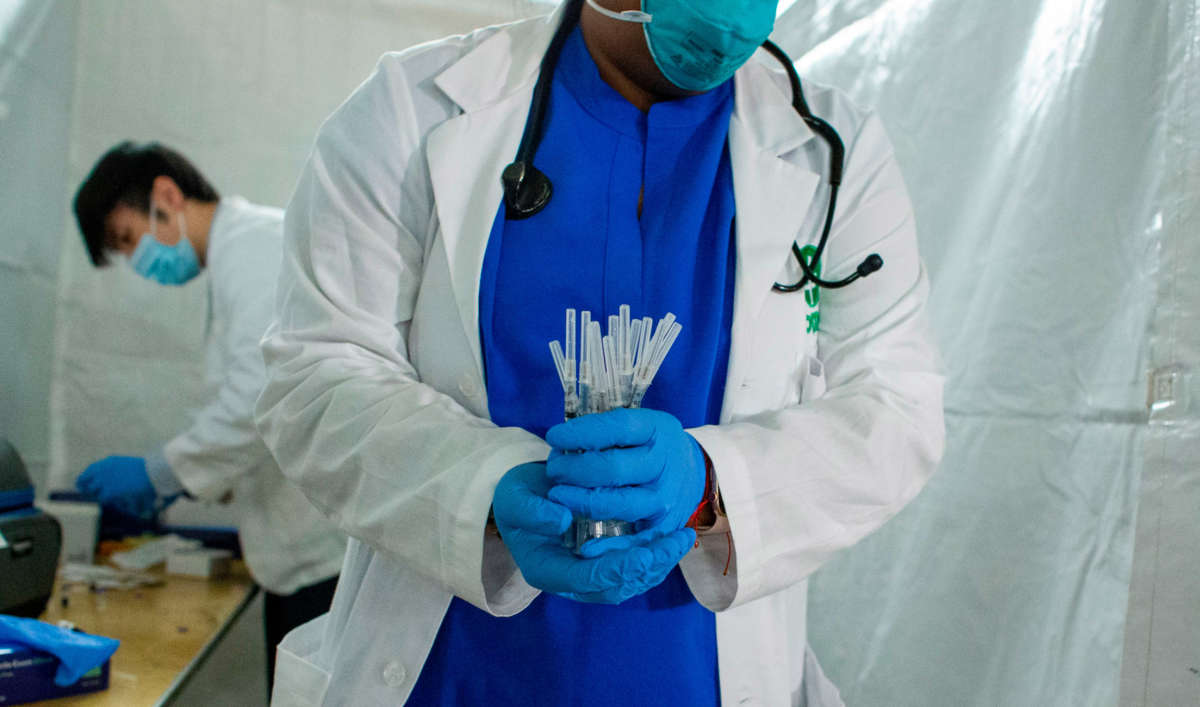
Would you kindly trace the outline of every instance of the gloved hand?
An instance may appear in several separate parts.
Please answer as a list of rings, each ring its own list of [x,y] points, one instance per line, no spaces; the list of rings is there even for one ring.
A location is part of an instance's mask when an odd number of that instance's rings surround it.
[[[553,486],[547,494],[550,500],[569,508],[577,515],[600,520],[623,520],[637,523],[637,535],[591,540],[580,551],[587,558],[603,552],[646,542],[678,531],[683,528],[703,498],[706,479],[705,457],[700,446],[670,413],[645,409],[617,409],[605,413],[585,415],[557,425],[548,431],[546,439],[554,448],[547,462],[547,474]]]
[[[561,537],[573,521],[570,510],[548,499],[546,495],[550,487],[545,463],[537,462],[513,467],[499,482],[494,493],[493,514],[501,536],[526,581],[538,589],[583,602],[614,604],[644,592],[660,583],[694,544],[695,532],[686,528],[645,543],[614,550],[593,558],[579,558],[565,547]]]
[[[140,518],[149,518],[155,514],[157,495],[147,472],[146,461],[140,457],[110,456],[89,465],[76,480],[76,486],[79,491],[95,498],[100,504]]]

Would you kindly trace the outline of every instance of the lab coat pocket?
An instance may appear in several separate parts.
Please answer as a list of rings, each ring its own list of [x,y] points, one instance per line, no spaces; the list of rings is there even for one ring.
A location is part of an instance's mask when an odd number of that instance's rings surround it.
[[[802,363],[801,388],[800,399],[801,405],[818,399],[826,393],[826,381],[824,367],[820,359],[812,355],[807,355]]]
[[[331,678],[331,672],[318,666],[314,661],[320,649],[328,614],[324,614],[294,629],[285,636],[276,650],[276,675],[271,701],[272,707],[315,707],[323,703]]]
[[[798,707],[846,707],[838,689],[824,673],[816,658],[810,646],[806,644],[805,648],[804,669],[800,698],[798,702]]]

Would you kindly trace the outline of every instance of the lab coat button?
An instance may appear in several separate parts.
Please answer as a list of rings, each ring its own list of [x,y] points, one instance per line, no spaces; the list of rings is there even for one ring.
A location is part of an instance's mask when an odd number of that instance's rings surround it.
[[[458,386],[461,393],[465,396],[473,399],[478,397],[479,393],[479,387],[470,375],[465,375],[460,378]]]
[[[406,671],[403,665],[398,661],[393,660],[387,663],[383,669],[382,674],[383,680],[386,685],[390,687],[399,687],[404,683],[406,676]]]

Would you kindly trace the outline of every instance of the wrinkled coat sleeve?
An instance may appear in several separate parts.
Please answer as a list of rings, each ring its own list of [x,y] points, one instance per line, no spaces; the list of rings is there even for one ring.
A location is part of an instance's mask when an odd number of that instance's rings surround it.
[[[940,362],[928,328],[926,310],[928,283],[918,254],[912,209],[893,151],[879,120],[870,114],[850,125],[836,125],[849,146],[845,178],[824,263],[826,277],[848,273],[867,255],[877,251],[885,260],[883,269],[846,288],[821,290],[818,350],[825,367],[827,393],[813,402],[733,418],[728,424],[690,430],[712,458],[730,522],[734,547],[733,570],[723,576],[729,548],[724,538],[707,538],[682,564],[696,598],[713,610],[720,610],[771,594],[805,579],[840,549],[847,548],[881,526],[917,494],[940,461],[944,443]],[[804,331],[805,321],[799,320],[795,331]]]
[[[503,587],[519,584],[523,603],[533,598],[505,550],[484,531],[494,484],[505,471],[519,463],[546,458],[545,442],[518,428],[501,428],[474,415],[449,396],[422,382],[407,355],[407,339],[421,285],[423,263],[437,228],[422,140],[430,110],[414,108],[423,98],[404,73],[411,64],[390,56],[323,126],[286,212],[284,254],[276,305],[277,320],[262,343],[269,376],[257,408],[259,429],[286,476],[344,531],[486,611],[512,611],[495,597]]]
[[[265,375],[259,342],[273,315],[273,293],[279,259],[277,234],[252,234],[235,236],[226,246],[230,251],[222,255],[219,271],[211,267],[214,315],[224,320],[221,367],[222,378],[215,397],[197,413],[188,429],[170,441],[164,449],[164,456],[174,475],[193,496],[207,500],[215,500],[232,490],[241,477],[270,456],[255,428],[254,409]]]

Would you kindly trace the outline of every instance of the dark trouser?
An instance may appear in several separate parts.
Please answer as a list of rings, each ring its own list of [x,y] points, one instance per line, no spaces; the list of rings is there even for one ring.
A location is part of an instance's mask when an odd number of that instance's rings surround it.
[[[280,595],[264,590],[264,623],[267,657],[268,695],[273,688],[276,647],[286,634],[294,628],[328,611],[336,588],[338,578],[336,577],[303,587],[290,595]]]

